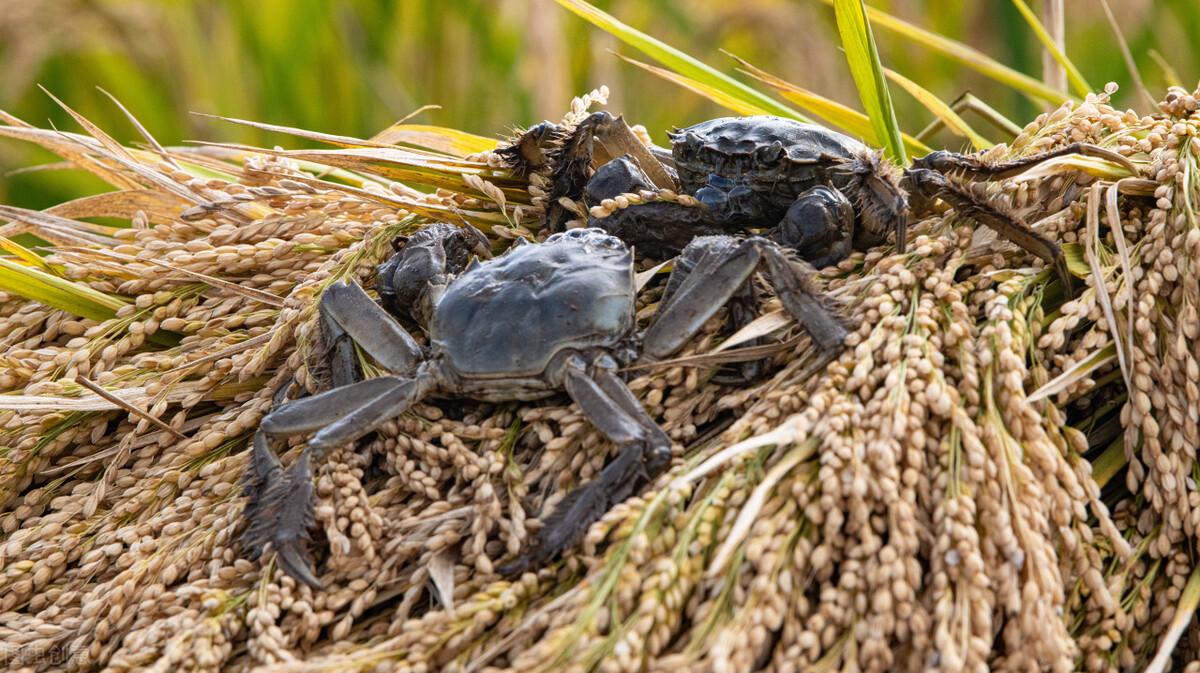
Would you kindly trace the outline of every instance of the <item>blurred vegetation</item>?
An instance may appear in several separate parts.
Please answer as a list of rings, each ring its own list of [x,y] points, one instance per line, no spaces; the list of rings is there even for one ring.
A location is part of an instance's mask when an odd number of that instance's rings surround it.
[[[439,105],[416,119],[498,137],[517,126],[561,116],[571,96],[605,83],[613,91],[609,106],[656,133],[723,113],[717,106],[618,59],[611,52],[634,53],[548,0],[160,0],[0,0],[0,108],[33,123],[74,128],[68,117],[36,85],[42,85],[121,140],[140,140],[122,114],[95,87],[112,92],[165,145],[195,139],[299,145],[298,141],[188,113],[195,111],[366,137],[428,104]],[[729,73],[736,67],[723,49],[785,79],[855,106],[858,100],[839,45],[832,7],[816,0],[597,0],[595,4],[626,22]],[[965,42],[1026,73],[1041,77],[1041,47],[1010,0],[896,0],[869,3],[908,21]],[[1200,48],[1187,36],[1200,34],[1200,8],[1194,0],[1109,0],[1148,87],[1156,97],[1171,79],[1150,52],[1157,49],[1185,84],[1200,77]],[[1040,106],[894,34],[876,30],[882,62],[950,101],[968,89],[1009,117],[1023,124]],[[1112,80],[1123,85],[1117,104],[1141,106],[1099,0],[1066,2],[1067,52],[1095,87]],[[38,208],[102,188],[77,171],[52,174],[14,170],[49,161],[49,155],[15,142],[0,142],[0,203]],[[901,91],[893,91],[901,128],[913,134],[930,121],[930,113]]]

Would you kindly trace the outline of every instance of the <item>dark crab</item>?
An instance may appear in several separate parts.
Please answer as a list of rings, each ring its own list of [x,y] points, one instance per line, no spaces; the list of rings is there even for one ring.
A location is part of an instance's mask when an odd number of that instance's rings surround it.
[[[551,187],[546,221],[552,230],[561,227],[571,214],[560,205],[560,199],[582,200],[593,208],[587,225],[602,228],[654,257],[670,257],[682,250],[695,236],[765,230],[768,237],[790,248],[818,268],[839,262],[852,251],[882,245],[893,231],[897,252],[904,252],[909,218],[929,216],[939,200],[990,228],[1053,266],[1070,291],[1070,279],[1060,247],[1053,241],[976,196],[952,179],[993,181],[1014,176],[1048,159],[1070,154],[1084,154],[1114,161],[1136,172],[1129,160],[1115,152],[1083,143],[1008,162],[990,164],[974,156],[938,151],[916,160],[903,172],[855,139],[819,126],[771,116],[735,117],[710,120],[670,134],[671,152],[639,143],[620,118],[597,111],[570,131],[543,122],[502,152],[518,169],[550,169]],[[656,192],[665,188],[695,197],[696,205],[660,200],[612,208],[618,195]]]
[[[564,390],[601,433],[621,447],[617,456],[593,479],[566,496],[523,555],[500,569],[510,575],[541,565],[575,543],[587,527],[613,505],[662,472],[669,463],[671,442],[619,377],[618,368],[639,359],[662,359],[678,351],[728,300],[743,289],[760,266],[787,311],[803,325],[826,357],[839,352],[847,330],[811,282],[812,268],[764,238],[703,237],[688,243],[682,257],[690,261],[671,272],[659,309],[646,330],[640,334],[635,323],[635,278],[632,254],[622,241],[598,229],[576,229],[550,236],[544,243],[517,245],[503,255],[481,263],[470,259],[487,241],[474,228],[435,223],[417,232],[378,270],[376,284],[383,306],[373,301],[357,283],[337,283],[326,289],[319,303],[322,337],[327,349],[334,389],[280,405],[264,418],[257,433],[246,480],[250,496],[245,547],[254,558],[270,543],[288,575],[319,588],[306,547],[312,504],[312,464],[333,447],[355,441],[429,396],[463,397],[484,401],[533,400]],[[271,445],[278,438],[312,432],[302,453],[290,467],[283,468]],[[354,343],[391,373],[363,381],[355,365]],[[425,329],[429,345],[423,349],[392,315],[408,317]]]

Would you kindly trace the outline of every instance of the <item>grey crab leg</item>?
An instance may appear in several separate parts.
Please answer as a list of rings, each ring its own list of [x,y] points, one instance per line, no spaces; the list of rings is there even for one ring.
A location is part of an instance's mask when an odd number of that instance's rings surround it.
[[[1009,161],[989,164],[969,155],[943,151],[937,151],[913,161],[913,168],[934,170],[943,173],[955,173],[971,178],[991,181],[1005,179],[1019,174],[1032,167],[1051,159],[1074,154],[1104,159],[1125,167],[1134,177],[1140,174],[1136,166],[1126,157],[1114,151],[1087,143],[1073,143],[1065,147]]]
[[[325,358],[329,366],[331,382],[334,388],[349,385],[362,380],[362,373],[351,337],[335,320],[322,309],[320,315],[320,327]],[[281,404],[282,400],[276,400],[276,405]],[[283,391],[289,386],[284,386]]]
[[[838,353],[848,332],[836,310],[827,305],[820,291],[809,278],[815,272],[805,261],[788,258],[776,243],[757,237],[740,240],[730,237],[700,237],[688,245],[702,247],[704,253],[694,269],[669,300],[663,304],[643,337],[643,355],[653,359],[663,359],[675,353],[748,281],[764,259],[767,263],[767,276],[785,308],[809,333],[816,345],[828,354]]]
[[[260,431],[255,434],[250,466],[243,486],[251,495],[243,515],[250,522],[242,537],[242,544],[251,560],[260,557],[267,543],[271,544],[285,573],[317,590],[322,590],[322,585],[312,570],[312,562],[307,550],[313,510],[312,497],[313,492],[310,449],[306,448],[292,466],[284,470],[272,449],[265,433]]]
[[[729,309],[729,329],[731,334],[736,332],[754,320],[759,315],[759,301],[752,280],[746,280],[727,302]],[[669,303],[706,253],[708,247],[701,245],[692,245],[684,248],[683,252],[675,258],[661,301],[664,305]],[[744,383],[757,380],[763,371],[765,360],[753,360],[738,363],[739,375],[732,377],[716,374],[713,379],[724,383]],[[765,339],[759,338],[748,342],[746,346],[755,346],[765,344]]]
[[[264,418],[255,436],[251,462],[244,484],[250,498],[244,513],[250,524],[243,536],[243,545],[251,558],[258,558],[268,541],[278,554],[280,565],[288,575],[319,590],[322,586],[313,573],[311,560],[307,552],[308,530],[312,521],[313,493],[311,464],[322,457],[331,447],[353,441],[374,430],[385,421],[402,413],[431,388],[432,378],[420,370],[417,378],[386,377],[366,380],[282,405]],[[270,447],[269,437],[299,434],[323,428],[310,439],[296,462],[285,470]]]
[[[397,384],[339,419],[325,426],[308,440],[308,446],[315,451],[323,452],[333,447],[354,441],[372,432],[385,422],[402,414],[412,405],[420,401],[434,386],[431,376],[420,370],[416,377],[407,379],[395,378]]]
[[[628,498],[640,484],[656,477],[670,464],[670,441],[619,379],[602,369],[597,376],[589,375],[583,359],[575,355],[565,366],[564,387],[594,426],[609,439],[621,447],[617,456],[592,480],[569,493],[546,520],[530,549],[521,556],[497,569],[501,575],[511,577],[544,565],[563,551],[576,544],[590,526],[614,505]]]
[[[698,236],[715,236],[727,234],[730,228],[713,218],[711,211],[704,206],[688,206],[668,201],[656,201],[647,203],[632,205],[603,217],[589,217],[588,226],[602,229],[624,241],[639,253],[658,258],[668,258],[677,254]]]
[[[388,371],[398,374],[406,374],[414,371],[423,358],[421,348],[410,334],[357,284],[349,282],[337,282],[329,286],[322,295],[320,309],[324,325],[326,319],[336,324],[360,347]],[[336,357],[340,358],[344,355],[338,350]]]
[[[380,377],[329,390],[316,395],[288,402],[271,411],[260,423],[260,429],[271,436],[289,436],[318,430],[347,416],[357,409],[401,386],[408,380],[397,377]]]
[[[662,429],[646,412],[640,401],[633,394],[623,380],[616,375],[618,365],[611,357],[605,356],[597,364],[592,378],[603,393],[620,407],[625,413],[639,424],[646,436],[652,439],[652,445],[656,447],[666,447],[666,451],[651,452],[647,459],[647,472],[656,474],[662,470],[670,459],[670,440]]]
[[[1066,295],[1072,297],[1074,292],[1072,278],[1060,246],[1052,240],[1002,212],[990,204],[980,200],[957,186],[943,174],[929,169],[909,169],[906,174],[906,180],[924,199],[939,198],[951,205],[963,216],[974,219],[1052,266],[1063,284]]]

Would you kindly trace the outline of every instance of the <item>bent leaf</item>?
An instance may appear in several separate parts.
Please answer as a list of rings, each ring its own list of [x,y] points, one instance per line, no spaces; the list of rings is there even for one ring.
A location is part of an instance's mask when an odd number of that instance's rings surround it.
[[[497,140],[446,127],[416,124],[408,124],[401,122],[391,126],[369,139],[372,143],[384,145],[404,144],[416,146],[461,157],[493,150],[500,144]]]
[[[744,101],[703,83],[666,69],[655,66],[627,57],[618,54],[619,57],[628,62],[704,97],[720,105],[741,115],[764,115],[768,112],[760,107]]]
[[[861,112],[842,103],[828,98],[775,76],[753,65],[735,54],[724,52],[744,67],[740,71],[776,89],[778,94],[798,105],[807,112],[827,122],[828,125],[858,138],[867,144],[877,147],[881,145],[877,139],[869,118]],[[908,134],[903,134],[904,143],[908,151],[914,154],[926,154],[933,150],[920,140]]]
[[[865,111],[888,156],[899,165],[908,165],[907,157],[877,49],[865,13],[865,6],[862,0],[835,0],[834,5],[839,33],[851,72],[856,84]]]
[[[1070,100],[1069,94],[1054,89],[1034,78],[1011,68],[967,45],[919,27],[873,7],[867,7],[867,16],[871,23],[897,33],[910,40],[959,62],[990,78],[1017,90],[1032,98],[1057,104]],[[832,5],[835,0],[822,0]]]
[[[125,301],[98,291],[87,286],[64,279],[33,268],[26,267],[0,256],[0,290],[13,293],[56,309],[62,310],[77,316],[102,321],[115,317],[117,310],[126,305]]]
[[[1069,59],[1028,5],[1022,0],[1011,0],[1015,6],[1032,29],[1044,47],[1066,72],[1068,80],[1079,96],[1085,96],[1092,91],[1090,85],[1086,82],[1077,68]]]
[[[601,29],[642,52],[678,73],[722,92],[747,104],[754,105],[773,114],[803,121],[811,121],[801,113],[773,99],[765,94],[658,40],[627,25],[583,0],[555,0],[562,6]]]
[[[992,147],[993,143],[980,135],[947,104],[932,93],[915,82],[890,69],[885,69],[886,75],[898,84],[943,122],[945,126],[955,133],[968,139],[976,150],[983,150]]]

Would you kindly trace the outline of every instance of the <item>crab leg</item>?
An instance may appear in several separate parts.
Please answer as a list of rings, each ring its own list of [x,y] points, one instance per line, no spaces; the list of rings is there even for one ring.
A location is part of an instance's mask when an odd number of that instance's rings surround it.
[[[539,567],[579,541],[589,526],[596,521],[611,507],[629,497],[640,483],[657,477],[670,463],[670,441],[619,379],[602,367],[593,375],[588,374],[586,364],[580,356],[574,356],[565,364],[564,387],[594,426],[609,439],[621,447],[617,456],[592,480],[568,494],[546,520],[532,548],[520,557],[497,569],[500,574],[512,577],[532,567]]]
[[[329,390],[316,395],[288,402],[270,412],[259,425],[262,431],[273,436],[289,436],[317,430],[345,417],[374,400],[397,389],[409,380],[397,377],[380,377]]]
[[[1082,143],[1074,143],[1062,148],[1001,163],[988,164],[972,156],[943,151],[934,152],[913,162],[913,167],[933,170],[943,173],[958,173],[971,178],[991,181],[1005,179],[1021,173],[1036,165],[1051,159],[1074,154],[1104,159],[1122,166],[1135,176],[1140,174],[1136,166],[1126,157],[1116,152],[1092,144]]]
[[[330,448],[354,441],[372,432],[385,422],[402,414],[413,404],[419,401],[434,387],[432,379],[421,370],[416,377],[408,379],[394,379],[397,384],[348,414],[324,427],[309,439],[308,446],[314,450],[322,453]]]
[[[268,541],[278,554],[280,563],[287,574],[317,589],[322,587],[311,569],[311,563],[305,547],[312,516],[312,462],[319,459],[332,447],[353,441],[374,430],[385,421],[402,413],[432,387],[433,378],[420,369],[416,378],[386,377],[366,380],[282,405],[264,418],[255,436],[251,462],[244,485],[251,496],[244,515],[250,522],[242,541],[252,558],[258,558]],[[271,448],[269,438],[304,433],[318,428],[323,428],[310,439],[297,461],[285,470]]]
[[[318,590],[323,586],[311,569],[312,563],[306,549],[309,536],[307,531],[312,521],[312,496],[311,449],[306,447],[294,464],[285,471],[269,445],[266,433],[260,431],[255,434],[251,463],[243,486],[251,495],[243,516],[250,522],[242,537],[242,543],[250,559],[258,558],[268,542],[277,554],[280,566],[289,575]]]
[[[1073,283],[1065,258],[1060,247],[1057,243],[988,204],[975,198],[967,192],[959,188],[943,174],[929,169],[909,169],[908,174],[909,180],[926,198],[937,197],[948,203],[964,216],[974,219],[1014,243],[1053,266],[1063,285],[1067,296],[1073,296]]]
[[[688,247],[701,246],[704,250],[695,268],[680,285],[670,300],[664,303],[644,336],[643,354],[654,359],[663,359],[673,354],[705,324],[750,278],[765,258],[767,262],[768,278],[784,306],[793,317],[804,326],[818,347],[830,353],[840,350],[847,331],[836,312],[821,299],[821,293],[806,276],[815,273],[805,261],[789,259],[775,243],[755,236],[741,241],[727,237],[704,237],[695,239]],[[685,255],[695,255],[685,249]]]
[[[729,308],[729,333],[734,333],[749,324],[759,315],[759,301],[752,281],[747,281],[740,286],[726,303]],[[686,246],[683,252],[676,257],[661,300],[664,305],[670,302],[684,282],[689,277],[706,251],[706,246]],[[757,379],[761,373],[765,361],[756,360],[739,363],[740,379],[726,379],[721,382],[745,383]],[[759,338],[748,342],[749,347],[764,344],[764,339]]]
[[[711,210],[700,206],[690,206],[668,201],[654,201],[647,203],[632,205],[603,217],[589,217],[589,226],[602,229],[624,241],[639,253],[659,258],[668,258],[679,253],[689,242],[700,236],[718,236],[727,233],[728,229],[712,217]]]
[[[633,394],[625,383],[614,373],[617,368],[616,362],[606,355],[597,365],[592,376],[602,393],[615,403],[631,418],[638,423],[647,437],[653,439],[654,446],[665,447],[669,450],[650,458],[669,461],[670,457],[669,451],[670,441],[664,431],[649,417],[641,403]],[[652,462],[647,472],[656,473],[662,468]]]
[[[411,373],[422,359],[421,348],[409,333],[356,283],[338,282],[329,286],[322,295],[320,309],[324,326],[327,320],[335,323],[359,346],[388,371],[399,374]],[[346,356],[340,350],[334,353],[338,360]],[[335,374],[339,366],[335,360]]]
[[[363,379],[353,341],[347,332],[326,311],[321,311],[319,319],[321,339],[324,350],[324,356],[329,368],[332,387],[336,388],[352,384]],[[280,390],[284,393],[289,386],[283,386]],[[282,404],[282,400],[276,400],[276,405]]]

